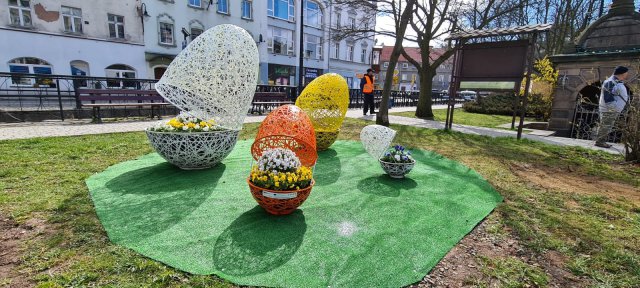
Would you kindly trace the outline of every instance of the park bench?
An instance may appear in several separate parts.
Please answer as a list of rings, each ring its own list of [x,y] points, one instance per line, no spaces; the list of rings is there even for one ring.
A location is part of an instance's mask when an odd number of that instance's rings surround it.
[[[282,105],[290,104],[294,104],[294,102],[290,101],[286,92],[255,92],[252,103],[251,114],[257,112],[261,115],[265,112]]]
[[[151,107],[151,118],[155,117],[154,108],[157,107],[161,107],[170,105],[172,104],[166,102],[155,90],[141,90],[119,89],[77,89],[75,92],[79,107],[91,107],[93,110],[93,121],[99,123],[101,122],[100,108],[104,107],[108,107],[112,108],[117,107],[136,107]],[[160,119],[160,114],[156,116]]]

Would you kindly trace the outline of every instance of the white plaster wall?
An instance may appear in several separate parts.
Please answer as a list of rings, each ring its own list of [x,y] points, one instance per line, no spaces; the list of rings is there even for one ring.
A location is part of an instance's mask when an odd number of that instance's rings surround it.
[[[116,41],[143,44],[142,31],[142,26],[136,10],[135,1],[127,0],[47,0],[32,0],[30,2],[33,27],[30,30],[42,33],[50,33],[62,35],[72,35],[81,38],[109,40],[108,19],[107,14],[112,14],[124,16],[125,40],[113,40]],[[64,31],[63,17],[61,13],[61,6],[66,6],[82,9],[83,33],[78,35],[70,34]],[[8,1],[0,1],[0,28],[11,28],[9,16]],[[47,12],[59,12],[57,19],[48,21],[43,20],[37,15],[35,6],[40,4]]]
[[[145,1],[135,0],[137,7],[140,7],[144,2],[149,16],[144,18],[144,26],[145,30],[144,35],[145,51],[149,54],[158,54],[172,56],[177,55],[182,49],[182,45],[184,38],[181,32],[183,27],[190,32],[191,23],[201,23],[205,30],[220,24],[233,24],[242,27],[250,33],[257,43],[259,40],[259,35],[263,33],[263,39],[266,39],[266,16],[267,4],[265,0],[253,1],[253,12],[252,19],[242,19],[241,0],[229,0],[229,13],[228,15],[217,12],[216,0],[207,10],[206,8],[209,1],[205,0],[201,0],[202,8],[193,7],[188,5],[188,0],[149,0]],[[159,43],[160,36],[159,25],[161,17],[164,19],[172,19],[174,26],[174,42],[171,46]],[[258,43],[259,55],[262,60],[266,55],[266,42],[262,43]],[[153,77],[153,68],[150,63],[147,67],[149,76]],[[191,41],[188,36],[187,43]]]
[[[92,40],[37,33],[28,33],[20,31],[0,30],[0,71],[9,73],[8,61],[20,57],[35,57],[49,62],[53,67],[53,74],[70,75],[70,62],[74,60],[81,60],[89,63],[90,76],[105,77],[105,67],[114,64],[124,64],[133,67],[137,73],[137,78],[147,78],[144,56],[144,46],[140,45],[117,43],[105,41]]]

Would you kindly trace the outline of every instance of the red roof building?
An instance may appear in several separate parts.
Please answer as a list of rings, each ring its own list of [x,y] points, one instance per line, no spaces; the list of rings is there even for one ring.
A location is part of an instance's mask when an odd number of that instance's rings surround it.
[[[393,74],[397,76],[397,80],[394,79],[394,90],[409,91],[418,91],[420,86],[418,72],[417,68],[412,64],[401,54]],[[451,79],[452,59],[448,59],[436,70],[436,75],[433,79],[433,89],[440,90],[447,90]],[[380,73],[376,80],[381,86],[384,81],[392,52],[394,46],[383,46],[380,53]],[[405,47],[404,49],[409,56],[420,63],[423,61],[419,47]],[[445,51],[443,48],[432,48],[429,57],[432,61],[439,58]]]

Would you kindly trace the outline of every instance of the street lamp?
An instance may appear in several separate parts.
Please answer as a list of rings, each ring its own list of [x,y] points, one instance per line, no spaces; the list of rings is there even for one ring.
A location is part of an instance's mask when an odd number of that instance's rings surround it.
[[[140,17],[141,21],[143,34],[144,34],[144,18],[146,17],[150,17],[150,16],[147,11],[145,3],[141,3],[140,7],[138,7],[138,13]]]
[[[303,81],[304,77],[303,72],[304,42],[304,9],[304,5],[306,1],[307,0],[301,0],[300,3],[300,32],[299,43],[300,47],[299,52],[299,82],[297,94],[300,95],[302,91],[303,85]]]

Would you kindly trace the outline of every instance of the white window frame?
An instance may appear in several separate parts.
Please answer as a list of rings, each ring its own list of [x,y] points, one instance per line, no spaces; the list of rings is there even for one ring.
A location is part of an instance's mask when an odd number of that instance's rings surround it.
[[[188,6],[198,8],[202,8],[202,0],[188,0]]]
[[[271,17],[284,20],[291,22],[295,22],[295,12],[296,12],[294,0],[267,0],[268,2],[267,11],[268,16]],[[287,12],[287,18],[282,18],[275,15],[275,2],[287,2],[288,7]]]
[[[338,29],[340,28],[341,24],[341,14],[340,12],[336,12],[336,19],[335,28]]]
[[[383,67],[386,68],[389,66],[389,62],[384,62]]]
[[[347,44],[347,51],[346,60],[349,61],[354,61],[354,45],[350,44]]]
[[[201,27],[191,26],[189,31],[190,35],[190,41],[194,41],[197,37],[203,33],[204,33],[204,29]],[[200,32],[199,34],[195,33],[194,34],[194,29],[199,30]],[[195,34],[195,38],[194,36]]]
[[[407,79],[407,74],[406,73],[402,73],[401,78],[402,81],[406,81]]]
[[[9,21],[11,25],[15,25],[23,27],[31,27],[33,22],[33,20],[31,16],[31,13],[30,0],[16,0],[16,4],[11,4],[9,1]],[[16,10],[18,11],[19,23],[13,23],[11,17],[11,10]],[[26,24],[25,21],[24,16],[27,15],[30,23]],[[27,6],[23,6],[23,1],[27,2]]]
[[[107,78],[133,79],[137,79],[137,72],[134,68],[127,65],[123,65],[128,67],[131,69],[113,69],[107,68],[112,66],[114,65],[111,65],[106,68],[105,69],[105,74]],[[117,85],[111,85],[108,83],[115,83],[112,81],[107,81],[107,86],[111,88],[117,87],[120,88],[127,88],[134,89],[137,87],[131,87],[123,85],[125,81],[115,81],[119,84]],[[123,73],[133,73],[133,78],[128,77],[124,77]],[[116,75],[108,75],[112,73],[111,72]],[[122,65],[120,64],[113,64],[116,65]]]
[[[349,23],[348,21],[349,27],[350,29],[355,30],[356,28],[356,18],[354,17],[349,17],[348,19]]]
[[[338,42],[334,42],[332,45],[331,58],[335,59],[339,59],[340,53],[339,55],[340,49],[340,43]]]
[[[176,38],[175,35],[175,27],[174,23],[169,21],[163,20],[159,20],[158,23],[159,35],[158,40],[159,44],[166,45],[175,45]],[[162,41],[163,35],[162,28],[162,24],[172,25],[171,26],[171,42],[164,42]]]
[[[242,0],[241,5],[241,18],[244,19],[249,19],[249,20],[253,19],[253,9],[252,0]],[[248,17],[245,16],[245,12],[246,12],[248,11],[248,13]],[[248,10],[246,10],[247,6],[244,4],[248,4],[248,9]]]
[[[83,32],[83,27],[82,10],[83,9],[74,7],[66,6],[61,6],[61,13],[63,21],[62,20],[64,31],[70,33],[75,33],[82,34]],[[69,18],[69,19],[71,26],[71,30],[68,30],[65,24],[65,18]],[[72,12],[75,10],[79,11],[80,15],[76,15]],[[79,21],[79,30],[81,31],[77,31],[78,29],[76,26],[76,21]],[[65,13],[64,10],[65,8],[69,9],[70,13]]]
[[[110,38],[121,39],[125,39],[124,26],[124,16],[113,14],[108,13],[108,21],[109,36]],[[115,32],[115,37],[111,37],[111,29],[112,25]],[[117,29],[121,26],[122,28],[122,35],[120,35],[119,31],[121,30]],[[121,17],[122,21],[120,22],[118,21],[118,17]],[[109,19],[111,17],[113,17],[113,21]]]
[[[217,0],[216,7],[217,5],[216,9],[217,13],[228,15],[230,15],[230,6],[229,0]],[[222,11],[221,8],[221,3],[225,3],[227,4],[223,6],[226,7],[226,11]]]
[[[403,63],[402,64],[402,68],[406,68],[405,69],[409,68],[409,64],[405,62]]]
[[[305,47],[304,51],[305,51],[304,57],[308,59],[312,59],[321,60],[323,59],[322,50],[322,37],[314,35],[305,34]],[[313,55],[307,55],[307,51],[312,51],[306,48],[310,45],[315,45],[315,50],[316,52],[314,57],[311,56]],[[310,39],[313,38],[317,40],[316,42],[311,42]]]
[[[50,63],[43,60],[39,58],[33,57],[19,57],[21,58],[12,59],[8,64],[10,70],[10,66],[18,66],[27,67],[28,71],[27,72],[28,74],[53,75],[53,67]],[[36,84],[37,79],[33,78],[28,78],[12,77],[11,86],[18,87],[30,87]],[[11,63],[15,60],[20,59],[25,59],[28,58],[32,58],[37,59],[43,63],[40,64],[13,63]],[[50,74],[36,73],[34,68],[49,68],[51,73]],[[17,80],[21,82],[14,82],[14,79],[19,79]],[[49,87],[45,85],[44,87]]]
[[[323,23],[323,14],[322,7],[320,3],[320,2],[312,0],[304,0],[304,9],[305,9],[304,13],[305,17],[304,21],[305,25],[318,28],[322,27]],[[307,4],[308,2],[312,2],[316,4],[318,8],[317,13],[317,15],[318,23],[309,23],[306,18],[313,11],[314,13],[317,11],[309,9]]]
[[[367,52],[368,52],[366,48],[362,48],[361,51],[361,62],[367,64],[366,61],[367,63]]]
[[[293,41],[295,32],[292,30],[276,27],[270,26],[267,31],[267,42],[268,52],[274,54],[280,55],[295,56],[295,42]],[[279,38],[280,42],[284,43],[284,47],[282,48],[280,53],[275,53],[275,38]],[[286,36],[282,36],[283,32],[285,32]]]

